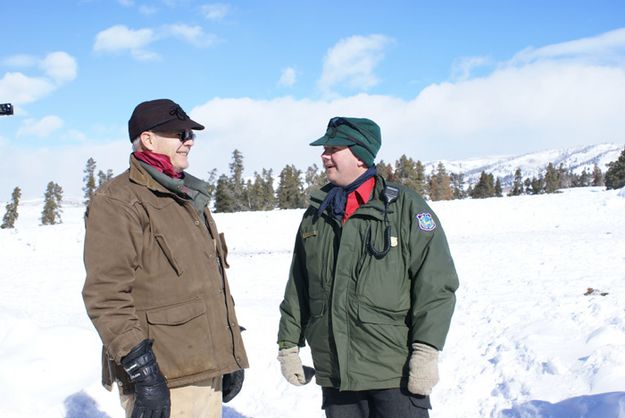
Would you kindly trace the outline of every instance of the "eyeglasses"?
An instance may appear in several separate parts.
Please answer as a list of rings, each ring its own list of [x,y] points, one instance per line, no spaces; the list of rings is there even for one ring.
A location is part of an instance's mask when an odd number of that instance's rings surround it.
[[[328,128],[332,128],[333,130],[329,136],[332,137],[336,136],[336,130],[340,125],[345,125],[358,132],[364,137],[368,139],[369,137],[360,130],[357,126],[345,119],[341,117],[335,117],[330,120],[328,124]],[[362,147],[367,148],[367,146],[361,141],[357,139],[350,136],[349,139]]]
[[[185,142],[189,140],[196,140],[196,136],[193,130],[188,129],[190,130],[185,130],[181,131],[176,134],[180,141],[184,143]]]
[[[183,130],[175,133],[170,131],[168,132],[162,132],[154,131],[157,135],[170,138],[176,137],[183,143],[189,140],[195,140],[196,138],[195,134],[193,130],[187,129],[189,130]]]

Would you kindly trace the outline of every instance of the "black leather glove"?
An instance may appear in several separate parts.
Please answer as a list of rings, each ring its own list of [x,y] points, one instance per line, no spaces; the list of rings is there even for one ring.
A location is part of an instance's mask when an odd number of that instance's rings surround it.
[[[131,350],[126,356],[121,359],[121,364],[129,376],[131,381],[134,385],[134,406],[131,418],[149,417],[154,418],[169,418],[171,409],[170,394],[164,377],[161,373],[152,350],[153,341],[146,339]]]
[[[244,379],[244,370],[242,369],[236,371],[229,374],[223,375],[222,382],[222,399],[224,403],[231,401],[240,391],[242,387]]]

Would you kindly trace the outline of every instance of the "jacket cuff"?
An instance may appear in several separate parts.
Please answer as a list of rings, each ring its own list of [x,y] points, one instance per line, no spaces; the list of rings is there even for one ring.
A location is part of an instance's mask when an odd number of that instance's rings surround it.
[[[139,329],[134,328],[114,338],[106,348],[107,353],[117,364],[121,364],[121,359],[125,356],[135,347],[148,337]]]

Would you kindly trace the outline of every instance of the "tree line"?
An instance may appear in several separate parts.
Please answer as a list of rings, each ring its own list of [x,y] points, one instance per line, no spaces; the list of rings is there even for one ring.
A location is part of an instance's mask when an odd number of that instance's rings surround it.
[[[304,208],[308,206],[308,195],[327,183],[325,172],[314,163],[303,172],[291,164],[286,165],[275,178],[271,169],[263,169],[249,178],[244,178],[244,155],[236,148],[232,154],[228,173],[219,175],[216,169],[209,171],[207,180],[208,190],[215,212],[233,212]],[[471,198],[503,197],[502,179],[484,171],[480,173],[478,182],[465,188],[464,173],[448,172],[443,163],[439,163],[429,174],[425,173],[425,167],[422,162],[403,155],[392,164],[381,161],[376,165],[378,172],[388,180],[407,186],[431,201]],[[560,189],[573,187],[604,186],[608,189],[617,189],[625,187],[625,148],[616,161],[608,163],[605,175],[596,164],[591,173],[584,169],[579,175],[561,164],[557,167],[552,163],[547,164],[544,175],[523,178],[521,168],[516,168],[507,196],[515,196],[526,194],[556,193]],[[44,203],[40,218],[42,226],[61,223],[63,192],[62,186],[51,180],[44,191]],[[113,177],[112,169],[96,171],[96,161],[89,157],[83,172],[83,204],[87,206],[95,190]],[[5,212],[0,228],[5,229],[13,228],[18,217],[18,208],[22,190],[17,185],[12,192],[11,199],[5,206]]]

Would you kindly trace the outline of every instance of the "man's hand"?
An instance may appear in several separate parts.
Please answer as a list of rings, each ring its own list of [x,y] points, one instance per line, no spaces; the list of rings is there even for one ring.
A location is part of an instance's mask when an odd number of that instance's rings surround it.
[[[224,403],[226,403],[233,399],[240,391],[242,387],[244,379],[244,370],[242,369],[222,376],[222,399]]]
[[[409,363],[409,370],[408,389],[412,394],[426,395],[430,395],[433,388],[439,380],[438,367],[438,350],[425,344],[419,343],[412,343],[412,349],[413,349]]]
[[[171,409],[170,394],[164,377],[161,373],[152,350],[152,340],[144,340],[131,350],[121,361],[123,368],[128,374],[132,383],[134,384],[134,405],[131,418],[137,418],[142,417],[169,418]]]
[[[299,354],[299,347],[293,347],[279,350],[278,359],[281,366],[281,373],[288,382],[296,386],[304,385],[310,382],[315,373],[314,369],[309,367],[303,366]]]

